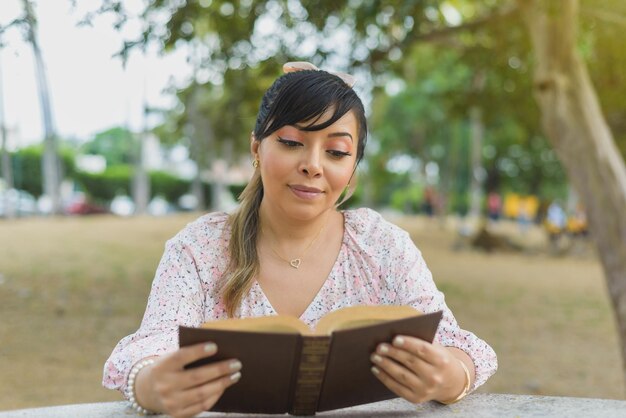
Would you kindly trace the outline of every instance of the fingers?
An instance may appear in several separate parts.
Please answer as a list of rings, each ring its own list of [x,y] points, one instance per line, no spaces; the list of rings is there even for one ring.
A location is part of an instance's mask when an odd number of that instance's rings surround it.
[[[376,351],[384,356],[389,358],[405,367],[409,370],[417,375],[424,386],[439,388],[444,382],[444,377],[446,371],[450,369],[453,358],[447,350],[439,345],[432,344],[416,338],[399,336],[393,340],[393,345],[380,344]]]
[[[411,337],[399,336],[394,339],[393,344],[380,344],[377,348],[376,352],[372,354],[371,359],[375,366],[374,373],[391,391],[414,403],[435,399],[443,390],[451,369],[454,358],[444,347]]]
[[[393,360],[387,357],[382,356],[377,353],[371,355],[371,360],[379,370],[383,371],[397,382],[406,387],[415,387],[422,386],[422,383],[416,373]]]
[[[426,375],[431,372],[432,367],[430,363],[419,357],[413,353],[410,353],[401,349],[398,349],[388,344],[380,344],[377,348],[376,352],[379,358],[381,357],[391,359],[398,364],[403,366],[417,375]]]
[[[188,417],[209,409],[215,404],[226,388],[240,380],[242,363],[235,359],[224,360],[189,369],[183,368],[187,365],[201,359],[215,355],[217,351],[216,345],[212,343],[207,343],[185,347],[165,356],[152,367],[152,390],[162,409],[170,415],[177,417]]]
[[[392,346],[388,346],[390,355],[403,363],[410,360],[407,358],[416,357],[429,364],[435,367],[445,367],[449,365],[451,361],[451,355],[443,346],[433,343],[429,343],[418,338],[402,336],[396,336],[393,341]]]
[[[418,390],[408,387],[401,383],[387,371],[390,369],[382,369],[386,366],[382,364],[377,365],[372,367],[372,372],[386,387],[399,396],[413,403],[418,403],[430,400],[429,396],[431,396],[428,391]]]
[[[161,367],[167,370],[179,370],[186,365],[201,359],[215,355],[217,352],[217,346],[213,343],[204,343],[200,344],[197,344],[181,348],[171,355],[164,358]]]
[[[237,360],[226,360],[218,362],[184,371],[184,377],[181,383],[181,388],[184,389],[192,388],[220,378],[232,376],[241,370],[242,364]]]
[[[208,410],[213,407],[226,389],[237,382],[241,377],[241,373],[237,372],[190,389],[182,393],[176,403],[179,405],[187,405],[180,411],[180,415],[185,417],[192,416],[204,411]]]

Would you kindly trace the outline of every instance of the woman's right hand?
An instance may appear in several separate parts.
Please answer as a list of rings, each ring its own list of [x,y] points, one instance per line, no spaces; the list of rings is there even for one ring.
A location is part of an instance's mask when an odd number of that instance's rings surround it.
[[[176,418],[191,417],[212,408],[221,396],[226,388],[237,382],[241,376],[241,363],[235,359],[230,359],[191,369],[184,370],[184,366],[200,359],[212,356],[218,351],[216,345],[211,343],[204,343],[182,348],[170,354],[156,359],[154,364],[143,369],[138,373],[135,383],[135,396],[139,404],[146,409],[162,412]]]

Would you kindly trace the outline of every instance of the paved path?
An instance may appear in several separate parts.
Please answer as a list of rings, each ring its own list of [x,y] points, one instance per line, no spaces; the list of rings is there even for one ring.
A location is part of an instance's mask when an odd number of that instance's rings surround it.
[[[432,402],[415,406],[401,399],[381,402],[317,414],[321,417],[354,417],[377,418],[417,417],[440,418],[463,418],[468,417],[483,418],[568,417],[592,418],[596,417],[617,418],[626,418],[626,401],[565,397],[551,397],[501,394],[473,394],[457,404],[446,406]],[[137,416],[128,407],[127,402],[110,402],[104,403],[80,404],[0,412],[0,418],[70,418],[75,417],[108,418]],[[199,415],[206,418],[225,416],[229,418],[276,417],[278,415],[227,414],[207,413]]]

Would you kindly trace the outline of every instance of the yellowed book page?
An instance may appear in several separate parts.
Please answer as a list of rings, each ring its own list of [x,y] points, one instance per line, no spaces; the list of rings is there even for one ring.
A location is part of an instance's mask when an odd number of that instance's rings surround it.
[[[328,314],[321,318],[316,327],[314,334],[319,335],[326,335],[338,330],[354,328],[365,326],[387,321],[401,319],[421,315],[421,312],[410,306],[397,306],[384,305],[380,306],[358,306],[342,308]]]
[[[270,316],[246,318],[235,318],[223,320],[210,321],[203,324],[203,328],[238,331],[266,332],[310,334],[312,332],[307,325],[297,318],[289,316],[274,315],[276,316]]]

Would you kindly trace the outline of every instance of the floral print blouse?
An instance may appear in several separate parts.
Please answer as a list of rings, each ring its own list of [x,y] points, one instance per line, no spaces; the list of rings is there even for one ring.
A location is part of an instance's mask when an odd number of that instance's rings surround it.
[[[421,254],[405,231],[385,220],[376,212],[370,209],[344,210],[344,234],[340,252],[327,279],[300,319],[312,327],[326,314],[343,307],[361,305],[409,305],[424,313],[442,310],[443,314],[435,339],[443,345],[459,348],[471,357],[475,366],[476,380],[472,390],[483,384],[497,369],[497,357],[492,348],[472,333],[460,328],[444,300],[444,295],[437,288]],[[133,365],[145,357],[170,353],[178,348],[178,325],[197,326],[206,321],[227,318],[225,306],[219,295],[219,285],[229,262],[228,249],[230,234],[227,213],[208,213],[188,225],[167,243],[153,282],[146,310],[140,327],[135,333],[125,337],[118,343],[104,367],[103,386],[112,389],[117,389],[125,393],[127,378]],[[256,280],[236,311],[236,317],[251,317],[277,314]]]

